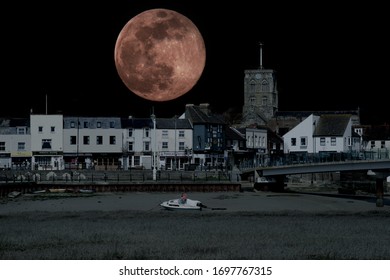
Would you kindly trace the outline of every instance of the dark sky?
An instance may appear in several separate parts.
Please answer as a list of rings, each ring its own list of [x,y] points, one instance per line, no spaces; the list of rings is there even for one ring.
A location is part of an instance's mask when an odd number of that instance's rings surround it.
[[[259,67],[259,42],[263,43],[263,67],[276,70],[279,92],[279,110],[347,110],[361,108],[362,123],[390,123],[390,117],[383,68],[388,69],[384,48],[388,35],[388,22],[384,7],[365,2],[340,7],[340,2],[325,2],[306,5],[298,3],[286,4],[282,1],[233,1],[227,2],[193,1],[154,1],[140,0],[88,2],[72,0],[47,4],[34,1],[15,1],[2,9],[1,25],[2,47],[1,111],[0,116],[28,117],[31,107],[34,113],[45,113],[45,95],[48,100],[48,113],[62,112],[67,115],[116,116],[148,117],[153,107],[157,117],[169,117],[184,112],[185,104],[209,103],[215,111],[221,113],[230,109],[241,112],[243,102],[243,81],[245,69],[255,69]],[[114,61],[114,49],[117,36],[128,20],[145,10],[153,8],[165,8],[174,10],[188,17],[202,33],[206,48],[206,66],[200,79],[191,91],[176,100],[164,102],[153,102],[142,99],[127,89],[117,74]]]

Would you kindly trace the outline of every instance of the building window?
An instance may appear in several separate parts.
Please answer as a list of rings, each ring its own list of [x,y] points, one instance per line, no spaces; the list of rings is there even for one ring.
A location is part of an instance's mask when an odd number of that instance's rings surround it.
[[[43,127],[41,126],[38,127],[38,132],[41,133],[43,132]]]
[[[144,142],[144,151],[149,151],[150,149],[150,142],[146,142],[148,141]]]
[[[262,97],[262,105],[264,106],[268,105],[268,98],[266,97]]]
[[[150,137],[150,128],[144,128],[144,137],[147,137],[145,138]]]
[[[185,137],[185,133],[184,130],[179,130],[179,136],[178,134],[179,138],[184,138]]]
[[[70,145],[76,145],[77,138],[75,137],[77,136],[70,136]]]
[[[163,130],[162,133],[162,138],[168,138],[168,130]]]
[[[134,156],[134,166],[139,166],[140,164],[140,156]]]
[[[385,147],[385,141],[381,141],[381,148],[384,149]]]
[[[250,88],[249,89],[251,93],[254,93],[256,89],[256,85],[254,81],[253,80],[250,84]]]
[[[25,142],[18,142],[18,151],[24,151],[25,149]]]
[[[75,122],[73,121],[70,122],[70,127],[73,128],[75,128]]]
[[[269,90],[269,83],[265,80],[263,80],[261,86],[261,91],[264,92],[268,92]]]
[[[102,126],[102,124],[99,120],[97,123],[97,128],[101,128]]]
[[[128,131],[128,137],[133,137],[133,128],[129,128]]]
[[[179,142],[179,151],[184,151],[185,149],[185,142]]]
[[[89,123],[86,121],[84,121],[84,128],[88,128],[89,127]]]
[[[89,145],[90,143],[90,137],[88,136],[83,136],[83,144],[85,145]]]
[[[300,140],[301,141],[300,146],[303,147],[307,147],[307,137],[301,137]]]
[[[0,142],[0,151],[5,151],[5,142]]]
[[[116,143],[116,136],[110,136],[110,145],[115,145]]]
[[[167,150],[168,148],[168,142],[162,142],[162,149]]]
[[[53,126],[51,126],[51,133],[54,133],[55,131],[55,127]]]
[[[96,136],[96,144],[98,145],[102,145],[103,143],[103,136]]]
[[[18,127],[17,130],[17,134],[26,134],[26,128],[22,127]]]
[[[37,163],[39,165],[43,165],[50,166],[51,162],[51,157],[47,156],[39,156],[35,157],[35,163]]]
[[[115,121],[110,121],[110,128],[115,128]]]
[[[134,142],[128,142],[128,151],[133,151],[134,147],[132,146],[134,146]]]
[[[52,140],[50,139],[42,139],[42,149],[47,149],[45,150],[52,149],[51,142],[52,144]]]
[[[291,138],[291,146],[296,146],[296,138]]]
[[[250,105],[254,105],[252,106],[256,105],[256,97],[250,97]]]
[[[336,146],[336,137],[331,137],[331,146]]]

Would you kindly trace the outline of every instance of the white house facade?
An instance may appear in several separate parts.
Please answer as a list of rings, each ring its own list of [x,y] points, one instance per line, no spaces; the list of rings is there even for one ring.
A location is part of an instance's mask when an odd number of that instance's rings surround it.
[[[36,170],[44,170],[49,169],[60,170],[65,169],[63,157],[63,115],[45,115],[31,114],[30,117],[31,139],[31,146],[32,158],[31,160],[32,168]]]
[[[122,165],[125,170],[130,168],[141,169],[151,169],[152,165],[153,134],[152,134],[154,125],[153,124],[153,120],[150,118],[134,118],[130,117],[122,120],[123,146],[124,155],[125,155],[122,159]]]
[[[158,162],[158,169],[177,170],[184,170],[191,162],[193,146],[193,132],[191,124],[188,119],[180,118],[157,118],[156,123],[156,146]]]
[[[296,126],[285,134],[283,135],[284,147],[284,153],[288,154],[289,153],[314,153],[313,135],[316,125],[320,117],[312,114],[309,116]]]
[[[31,139],[29,121],[26,119],[6,119],[0,121],[0,169],[16,169],[21,168],[26,169],[30,169],[31,159],[32,154],[31,151]]]
[[[122,151],[123,143],[122,138],[121,119],[117,117],[64,117],[64,156],[67,168],[93,168],[99,170],[118,169],[121,165],[119,160],[122,156]]]
[[[327,115],[321,115],[320,119],[317,125],[313,136],[314,140],[314,153],[346,153],[354,151],[358,151],[360,147],[359,141],[354,141],[361,138],[356,134],[357,137],[353,137],[352,120],[352,115],[335,115],[329,114]]]
[[[324,157],[328,157],[337,154],[347,153],[354,154],[358,154],[361,148],[361,137],[353,129],[353,117],[349,114],[323,114],[319,116],[312,114],[304,120],[284,135],[283,134],[284,146],[284,154],[317,154]]]

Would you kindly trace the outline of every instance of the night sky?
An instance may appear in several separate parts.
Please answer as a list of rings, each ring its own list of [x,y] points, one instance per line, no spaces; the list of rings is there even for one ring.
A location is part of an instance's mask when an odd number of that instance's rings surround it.
[[[2,48],[1,110],[0,117],[28,117],[31,108],[34,113],[46,113],[46,95],[49,114],[61,112],[66,115],[149,117],[153,108],[157,117],[170,117],[183,113],[186,104],[209,103],[215,112],[222,113],[226,111],[241,112],[243,103],[244,70],[259,68],[259,42],[263,43],[263,67],[276,71],[279,93],[279,111],[320,110],[354,110],[360,107],[362,124],[390,123],[390,116],[383,67],[389,67],[385,61],[388,54],[384,52],[385,40],[388,35],[385,8],[367,3],[340,6],[340,2],[304,5],[299,3],[287,4],[282,1],[238,1],[224,2],[196,1],[102,1],[103,3],[70,0],[46,4],[33,1],[18,1],[2,8],[1,26]],[[174,10],[188,17],[200,30],[206,45],[206,66],[200,79],[191,91],[177,99],[165,102],[155,102],[144,100],[128,90],[118,76],[114,61],[114,49],[117,36],[128,20],[143,11],[151,8],[165,8]]]

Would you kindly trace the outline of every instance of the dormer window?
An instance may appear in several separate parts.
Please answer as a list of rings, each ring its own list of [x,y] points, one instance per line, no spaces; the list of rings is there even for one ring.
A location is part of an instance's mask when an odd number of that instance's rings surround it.
[[[24,127],[18,127],[17,130],[17,134],[26,134],[26,128]]]

